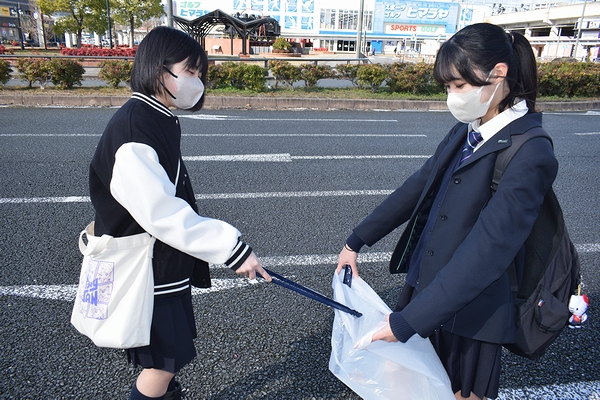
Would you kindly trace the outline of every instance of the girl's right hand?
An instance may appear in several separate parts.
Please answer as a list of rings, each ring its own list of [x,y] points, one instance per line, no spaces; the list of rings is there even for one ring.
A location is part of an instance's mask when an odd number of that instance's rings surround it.
[[[338,264],[335,272],[339,274],[345,265],[350,265],[352,270],[353,276],[354,277],[358,278],[359,274],[358,275],[357,261],[358,253],[351,250],[345,245],[338,257]]]

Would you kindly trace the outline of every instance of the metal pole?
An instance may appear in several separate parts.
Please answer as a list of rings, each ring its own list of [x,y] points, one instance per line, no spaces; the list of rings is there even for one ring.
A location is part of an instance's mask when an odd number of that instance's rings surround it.
[[[584,3],[580,20],[579,22],[578,31],[577,37],[574,49],[573,50],[571,55],[576,58],[577,56],[577,52],[581,36],[582,31],[582,26],[586,7],[587,1],[588,0],[585,0]]]
[[[17,4],[17,13],[18,31],[20,36],[20,40],[21,50],[25,50],[23,38],[23,34],[20,17],[21,13],[21,9],[19,1]]]
[[[173,4],[172,0],[167,0],[166,5],[167,22],[167,26],[172,28],[173,26]]]
[[[110,17],[110,9],[109,0],[106,0],[107,12],[107,19],[108,29],[109,43],[110,48],[112,49],[113,45],[112,38],[111,24]]]
[[[44,43],[44,47],[47,51],[47,41],[45,29],[44,20],[44,16],[40,9],[41,22],[42,28],[42,34]]]
[[[362,33],[363,18],[364,8],[364,0],[360,0],[358,18],[357,34],[356,47],[356,58],[360,58],[362,57],[361,50],[361,45],[362,41],[361,37]]]

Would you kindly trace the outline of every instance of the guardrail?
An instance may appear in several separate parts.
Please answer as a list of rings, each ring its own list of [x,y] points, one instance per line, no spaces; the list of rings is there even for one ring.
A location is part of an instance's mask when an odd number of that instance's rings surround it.
[[[371,61],[367,58],[324,58],[312,56],[300,57],[250,57],[228,56],[212,56],[208,55],[208,60],[216,62],[225,62],[229,61],[240,62],[263,62],[265,68],[268,68],[268,62],[276,60],[289,61],[318,64],[318,63],[335,62],[343,62],[350,63],[354,62],[363,63],[367,63]],[[84,56],[62,55],[38,54],[25,55],[21,54],[0,54],[0,58],[10,59],[27,58],[36,58],[53,59],[58,58],[75,59],[84,61],[94,61],[108,59],[129,60],[133,61],[135,57],[121,56]]]

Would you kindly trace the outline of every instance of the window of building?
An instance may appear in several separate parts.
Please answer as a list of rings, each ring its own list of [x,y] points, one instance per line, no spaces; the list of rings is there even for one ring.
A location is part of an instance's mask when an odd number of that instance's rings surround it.
[[[336,13],[334,9],[321,9],[320,28],[323,29],[334,29],[335,25]]]
[[[363,14],[363,30],[366,31],[372,31],[373,29],[373,11],[364,11]]]
[[[344,52],[352,52],[356,51],[356,41],[342,40],[337,40],[337,51]]]
[[[339,10],[338,29],[343,30],[352,30],[356,31],[358,22],[358,10]]]
[[[543,37],[550,36],[551,28],[536,28],[531,30],[531,36],[534,37]]]

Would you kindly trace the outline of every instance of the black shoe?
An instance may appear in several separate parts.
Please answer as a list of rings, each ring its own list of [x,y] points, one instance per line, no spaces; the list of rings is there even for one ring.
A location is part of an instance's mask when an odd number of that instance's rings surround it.
[[[167,391],[164,396],[164,400],[181,400],[184,396],[183,390],[179,382],[175,382],[175,389],[170,391]]]

